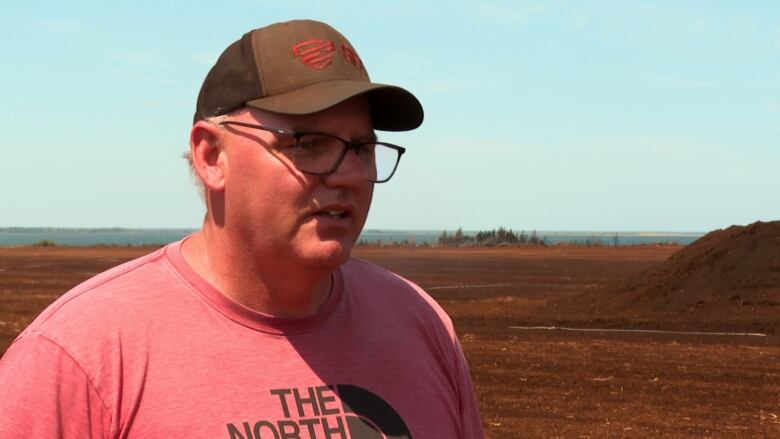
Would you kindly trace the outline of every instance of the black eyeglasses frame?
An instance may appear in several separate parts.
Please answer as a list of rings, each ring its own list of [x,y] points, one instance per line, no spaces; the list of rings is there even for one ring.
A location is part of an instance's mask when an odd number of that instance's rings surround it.
[[[328,137],[340,141],[344,146],[344,148],[333,166],[329,170],[321,172],[314,172],[301,169],[296,166],[299,171],[311,175],[325,176],[335,172],[341,164],[347,153],[352,149],[357,154],[361,148],[367,145],[380,145],[395,150],[398,154],[392,170],[387,177],[381,180],[372,180],[367,178],[367,181],[374,183],[384,183],[390,180],[395,173],[400,162],[401,158],[406,151],[404,147],[389,143],[376,141],[370,141],[354,142],[346,140],[334,135],[318,132],[299,131],[269,127],[262,125],[236,121],[229,120],[216,123],[221,126],[228,125],[233,125],[262,130],[280,135],[292,136],[295,140],[295,147],[298,147],[301,138],[308,135],[315,135]]]

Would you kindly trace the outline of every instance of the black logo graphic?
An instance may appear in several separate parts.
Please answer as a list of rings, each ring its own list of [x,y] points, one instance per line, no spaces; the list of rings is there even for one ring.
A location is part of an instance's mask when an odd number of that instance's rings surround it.
[[[239,425],[228,423],[227,428],[230,439],[396,439],[411,439],[412,435],[402,418],[389,404],[376,394],[355,385],[341,384],[317,387],[272,389],[270,393],[278,398],[284,417],[278,420],[261,420],[254,422],[244,422]]]

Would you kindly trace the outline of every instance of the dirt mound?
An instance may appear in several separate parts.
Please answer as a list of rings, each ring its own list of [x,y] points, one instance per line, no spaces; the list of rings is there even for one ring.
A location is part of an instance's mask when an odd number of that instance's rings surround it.
[[[590,302],[593,309],[604,315],[662,316],[711,322],[736,322],[751,323],[749,327],[780,328],[780,225],[780,221],[768,222],[757,222],[747,226],[735,226],[711,232],[675,253],[666,261],[604,290]]]

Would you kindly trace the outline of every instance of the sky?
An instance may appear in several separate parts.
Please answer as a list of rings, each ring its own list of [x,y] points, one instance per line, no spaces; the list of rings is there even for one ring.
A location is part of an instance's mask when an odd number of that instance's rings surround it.
[[[379,134],[380,139],[408,147],[393,181],[377,186],[367,228],[420,230],[512,228],[516,230],[659,231],[703,232],[732,225],[780,219],[780,4],[777,0],[729,1],[395,1],[389,2],[323,1],[297,2],[238,0],[227,3],[211,1],[41,1],[9,2],[0,13],[0,130],[0,227],[71,227],[194,228],[200,225],[205,210],[183,159],[200,83],[223,49],[250,29],[299,17],[326,21],[347,37],[360,55],[373,81],[400,85],[415,94],[425,107],[425,121],[417,131]]]

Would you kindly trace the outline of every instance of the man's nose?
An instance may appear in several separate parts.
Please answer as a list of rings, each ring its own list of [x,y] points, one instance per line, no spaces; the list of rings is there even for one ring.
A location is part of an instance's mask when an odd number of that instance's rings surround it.
[[[335,171],[327,176],[326,180],[329,180],[329,184],[336,185],[341,185],[365,183],[367,178],[366,171],[358,155],[358,149],[354,148],[350,148],[347,152]]]

